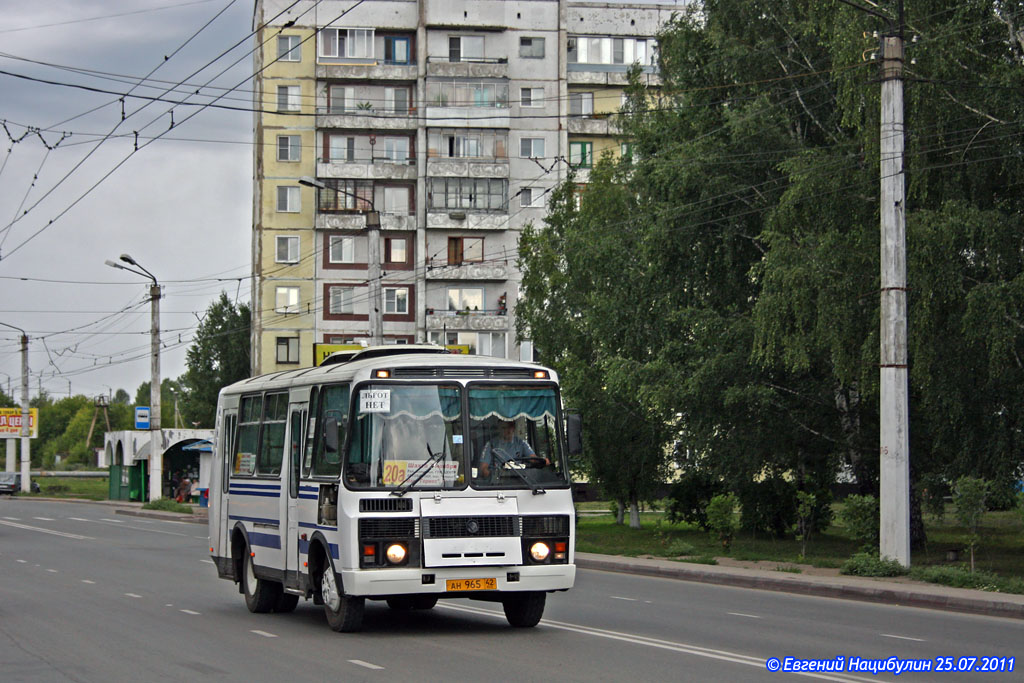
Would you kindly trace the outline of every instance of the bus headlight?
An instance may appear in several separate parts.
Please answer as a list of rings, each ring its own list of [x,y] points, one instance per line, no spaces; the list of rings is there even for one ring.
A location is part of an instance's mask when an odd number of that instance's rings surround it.
[[[537,562],[542,562],[546,560],[550,553],[550,548],[545,542],[535,542],[530,548],[530,556]]]
[[[389,563],[395,565],[401,564],[406,560],[407,554],[406,547],[402,544],[398,543],[391,543],[386,550],[386,557]]]

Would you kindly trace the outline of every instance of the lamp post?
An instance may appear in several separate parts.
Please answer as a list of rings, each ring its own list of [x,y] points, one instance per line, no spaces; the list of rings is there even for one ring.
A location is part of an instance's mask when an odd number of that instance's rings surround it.
[[[378,345],[383,344],[381,269],[379,229],[380,229],[380,213],[375,208],[373,202],[369,201],[370,209],[362,212],[366,219],[366,223],[368,239],[368,279],[369,301],[369,315],[371,338],[371,345]],[[341,189],[329,186],[319,180],[305,176],[299,179],[299,184],[323,190],[329,190],[350,197],[359,201],[368,201]]]
[[[28,339],[27,333],[21,328],[5,323],[1,324],[21,332],[22,387],[21,416],[21,489],[23,493],[29,493],[31,489],[29,470],[30,464],[30,420],[29,397],[29,382]],[[7,454],[7,463],[8,471],[12,470],[13,460],[13,450],[9,448]]]
[[[162,453],[161,448],[160,357],[159,301],[161,297],[160,286],[155,276],[142,266],[129,255],[125,253],[118,258],[122,261],[136,268],[131,268],[111,260],[106,260],[105,264],[111,267],[128,271],[148,278],[153,282],[150,286],[151,314],[151,361],[150,452],[150,500],[156,500],[162,496]]]

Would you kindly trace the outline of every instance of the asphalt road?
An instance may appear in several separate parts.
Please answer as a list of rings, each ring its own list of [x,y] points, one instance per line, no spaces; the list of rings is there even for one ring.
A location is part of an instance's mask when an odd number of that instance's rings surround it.
[[[362,633],[337,635],[328,628],[320,608],[303,601],[292,615],[250,614],[233,584],[219,579],[208,557],[205,525],[115,515],[108,506],[0,498],[0,680],[6,681],[399,680],[432,681],[602,681],[807,680],[803,675],[767,672],[766,660],[789,657],[888,659],[959,657],[1015,657],[1024,642],[1022,621],[727,587],[623,574],[581,570],[574,591],[549,596],[545,619],[535,629],[510,629],[498,605],[464,600],[443,601],[431,612],[394,613],[382,603],[369,603]],[[925,674],[817,673],[818,680],[978,680],[979,674],[936,673]],[[1022,660],[1012,673],[985,673],[983,680],[1021,680]]]

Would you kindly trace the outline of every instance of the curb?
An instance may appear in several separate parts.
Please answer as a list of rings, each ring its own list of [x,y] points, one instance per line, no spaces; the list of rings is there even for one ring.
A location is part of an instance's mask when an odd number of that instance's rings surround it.
[[[580,568],[626,573],[729,586],[863,601],[1020,619],[1024,619],[1024,596],[976,591],[929,585],[921,588],[871,579],[844,579],[839,582],[829,578],[798,577],[793,575],[773,576],[761,571],[737,568],[707,569],[668,562],[582,553],[576,553],[576,566]]]

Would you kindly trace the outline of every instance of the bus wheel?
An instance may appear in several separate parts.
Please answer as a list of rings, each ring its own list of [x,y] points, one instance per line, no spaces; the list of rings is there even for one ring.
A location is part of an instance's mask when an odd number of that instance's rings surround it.
[[[275,602],[273,609],[275,613],[289,613],[295,610],[299,600],[299,596],[294,594],[284,593],[283,590]]]
[[[413,608],[417,610],[428,610],[433,608],[438,602],[438,598],[433,596],[424,595],[420,595],[413,598]]]
[[[527,593],[518,593],[506,596],[503,600],[504,613],[510,625],[514,627],[535,627],[540,620],[543,614],[547,594],[543,592],[529,592]]]
[[[246,605],[251,612],[258,613],[265,613],[271,611],[280,595],[282,590],[281,584],[257,578],[255,574],[251,552],[247,552],[243,558],[244,566],[242,578]]]
[[[332,565],[328,562],[322,572],[320,585],[325,612],[328,623],[335,632],[349,632],[358,631],[361,627],[364,610],[364,598],[344,595],[339,591]]]

